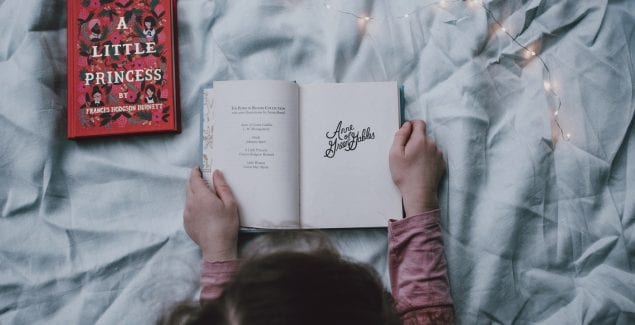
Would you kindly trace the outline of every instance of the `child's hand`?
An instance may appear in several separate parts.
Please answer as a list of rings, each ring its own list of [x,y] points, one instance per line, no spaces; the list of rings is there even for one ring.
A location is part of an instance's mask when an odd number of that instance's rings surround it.
[[[389,156],[389,161],[392,178],[402,194],[404,203],[404,209],[407,217],[421,214],[438,208],[438,202],[437,191],[439,182],[445,171],[445,165],[442,154],[432,140],[425,135],[425,124],[421,119],[407,122],[396,132]]]
[[[185,230],[192,240],[201,248],[204,259],[210,261],[219,261],[237,259],[237,239],[239,224],[237,204],[230,188],[221,172],[217,170],[213,174],[214,190],[210,189],[202,177],[198,168],[193,168],[188,186],[186,204],[183,217]]]

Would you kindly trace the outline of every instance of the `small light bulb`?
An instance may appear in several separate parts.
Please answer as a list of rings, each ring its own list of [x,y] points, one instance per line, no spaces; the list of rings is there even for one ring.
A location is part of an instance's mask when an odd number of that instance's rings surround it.
[[[370,17],[366,16],[365,15],[364,20],[369,21],[370,19]]]
[[[552,86],[550,82],[549,81],[545,81],[544,84],[544,89],[548,91],[551,90]]]
[[[530,53],[532,56],[536,56],[536,52],[534,51],[530,51]]]
[[[554,116],[558,116],[559,115],[559,111],[555,111],[554,114]]]
[[[409,16],[409,14],[405,14],[404,17],[404,18],[408,18]]]
[[[566,137],[568,141],[571,137],[571,134],[569,133],[568,134],[567,132]]]
[[[331,9],[331,5],[329,4],[325,4],[326,9]]]
[[[504,32],[507,32],[507,29],[504,27],[503,27],[500,29]]]

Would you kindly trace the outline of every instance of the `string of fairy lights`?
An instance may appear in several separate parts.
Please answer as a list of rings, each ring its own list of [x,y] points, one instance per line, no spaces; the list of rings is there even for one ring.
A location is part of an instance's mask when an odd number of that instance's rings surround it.
[[[560,123],[562,100],[556,91],[549,67],[540,54],[536,52],[537,49],[528,44],[524,44],[519,41],[517,36],[510,31],[481,0],[438,0],[421,5],[409,12],[396,16],[388,17],[394,19],[410,19],[426,8],[435,6],[444,9],[455,3],[463,3],[476,8],[482,8],[486,14],[494,23],[499,31],[511,39],[512,42],[519,47],[522,52],[523,56],[527,59],[535,58],[539,60],[545,72],[543,83],[543,89],[555,99],[555,104],[552,110],[554,123],[563,139],[567,141],[571,140],[571,134],[564,131]],[[377,22],[383,19],[363,14],[359,14],[341,9],[328,2],[324,2],[323,5],[325,9],[344,15],[353,17],[363,23]]]

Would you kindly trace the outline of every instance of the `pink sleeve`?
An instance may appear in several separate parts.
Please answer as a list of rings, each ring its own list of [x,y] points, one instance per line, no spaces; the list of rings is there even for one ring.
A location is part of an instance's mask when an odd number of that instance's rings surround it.
[[[397,310],[405,324],[453,324],[453,305],[451,297],[447,272],[447,265],[443,252],[443,244],[439,220],[441,212],[437,209],[423,214],[396,221],[392,219],[389,225],[389,267],[391,287]]]
[[[201,282],[202,288],[200,296],[201,302],[212,300],[218,298],[221,294],[225,285],[232,277],[239,265],[239,260],[231,260],[229,261],[222,261],[218,262],[202,261],[201,264]]]

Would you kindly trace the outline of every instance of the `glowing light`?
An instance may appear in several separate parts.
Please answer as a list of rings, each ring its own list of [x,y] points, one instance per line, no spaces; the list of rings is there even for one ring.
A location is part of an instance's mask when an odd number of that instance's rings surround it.
[[[371,19],[371,17],[366,15],[361,15],[357,17],[357,25],[358,29],[361,34],[366,34],[368,28],[369,22]]]
[[[525,48],[522,52],[523,57],[528,58],[530,58],[536,56],[536,52],[533,50],[529,48]]]
[[[497,33],[496,26],[511,39],[511,41],[517,45],[517,54],[527,60],[532,58],[538,56],[545,69],[549,70],[547,65],[540,57],[536,51],[541,49],[539,45],[533,44],[523,44],[517,40],[503,24],[500,20],[496,19],[494,14],[482,0],[463,0],[462,2],[469,6],[478,7],[482,7],[493,21],[495,25],[490,25],[491,30]],[[363,13],[348,12],[340,9],[324,1],[323,5],[327,10],[331,10],[340,14],[355,17],[360,33],[363,34],[367,32],[370,20],[376,19]],[[423,5],[412,11],[392,17],[394,19],[409,18],[412,14],[416,14],[421,10],[429,6],[438,6],[438,8],[447,9],[451,2],[459,2],[459,0],[437,0],[439,1]],[[558,120],[559,114],[560,102],[558,108],[554,108],[553,115],[556,126],[567,142],[572,138],[571,133],[565,133]],[[551,75],[547,80],[543,80],[543,88],[552,95],[558,97],[556,92],[557,84],[554,85],[551,81]],[[378,23],[384,19],[379,19]]]
[[[544,89],[548,91],[550,91],[552,88],[552,84],[548,81],[544,81]]]

